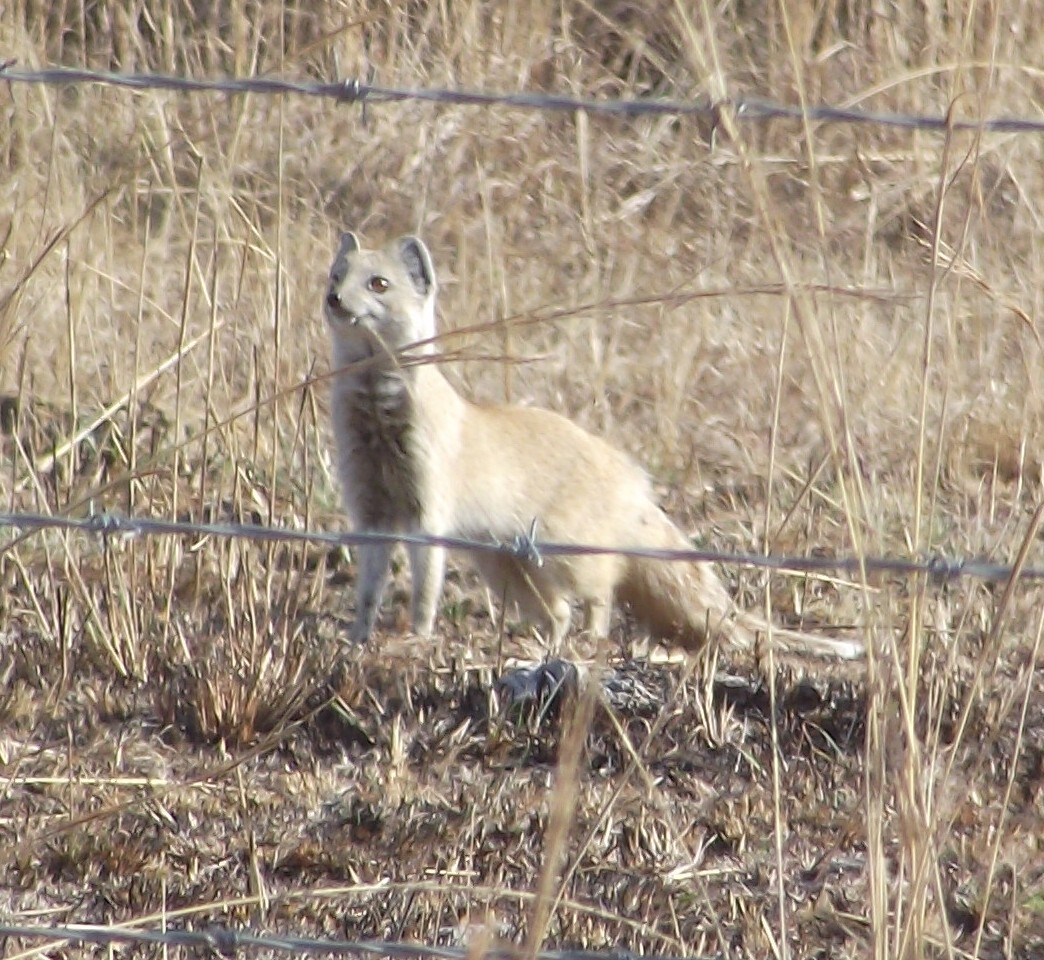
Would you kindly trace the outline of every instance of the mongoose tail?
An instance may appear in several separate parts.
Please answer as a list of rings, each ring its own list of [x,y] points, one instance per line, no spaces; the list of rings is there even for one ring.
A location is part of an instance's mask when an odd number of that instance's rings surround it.
[[[616,596],[650,632],[653,637],[675,643],[688,650],[698,651],[711,639],[720,637],[743,649],[753,648],[757,634],[769,634],[769,627],[764,620],[739,610],[709,563],[668,561],[639,557],[628,557]],[[771,632],[773,643],[786,652],[854,659],[864,657],[864,646],[859,642],[803,633],[773,626]],[[641,518],[642,544],[658,549],[691,550],[691,544],[656,505],[647,502]]]

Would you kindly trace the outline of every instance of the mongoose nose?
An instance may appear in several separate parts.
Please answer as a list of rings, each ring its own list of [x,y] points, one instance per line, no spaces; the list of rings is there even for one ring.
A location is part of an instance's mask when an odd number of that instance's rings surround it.
[[[330,290],[326,299],[327,305],[332,309],[339,309],[341,306],[341,298],[336,290]]]

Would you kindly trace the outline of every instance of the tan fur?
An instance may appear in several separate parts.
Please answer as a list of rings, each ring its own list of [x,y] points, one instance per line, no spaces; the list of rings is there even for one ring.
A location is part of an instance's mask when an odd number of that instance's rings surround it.
[[[540,541],[686,550],[690,544],[654,502],[647,475],[628,457],[553,411],[513,406],[480,406],[461,398],[432,363],[410,364],[401,359],[402,348],[434,336],[435,276],[429,253],[421,240],[407,236],[378,251],[362,250],[354,234],[345,234],[331,270],[325,309],[332,337],[335,372],[332,417],[346,508],[357,530],[431,534],[510,542],[536,524]],[[572,599],[583,602],[586,629],[600,636],[608,632],[613,600],[624,602],[653,635],[697,650],[709,636],[723,634],[746,645],[763,623],[738,612],[710,565],[671,563],[606,554],[569,557],[545,556],[540,566],[500,554],[474,551],[469,555],[494,592],[547,630],[557,645],[570,626]],[[359,549],[358,597],[352,639],[364,642],[372,633],[388,574],[391,546],[369,546]],[[430,635],[442,586],[445,550],[412,546],[409,550],[413,583],[412,614],[415,632]],[[857,657],[860,645],[777,630],[773,634],[807,651]],[[430,343],[409,352],[432,353]]]

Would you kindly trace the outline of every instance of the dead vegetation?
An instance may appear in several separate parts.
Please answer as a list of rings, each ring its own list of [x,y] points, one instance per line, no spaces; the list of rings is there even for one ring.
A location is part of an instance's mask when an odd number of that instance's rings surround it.
[[[651,469],[669,510],[702,544],[753,552],[974,556],[1044,566],[1034,512],[1041,495],[1041,142],[1032,136],[953,134],[772,122],[719,130],[712,150],[695,122],[666,118],[615,119],[404,103],[378,106],[10,84],[2,92],[0,255],[0,493],[5,509],[84,516],[99,511],[337,530],[342,524],[328,456],[322,287],[337,230],[422,233],[437,258],[449,373],[471,396],[550,405],[626,448]],[[543,655],[541,643],[492,618],[474,578],[451,576],[434,644],[406,637],[402,577],[371,650],[343,646],[353,570],[340,551],[209,538],[126,539],[5,531],[0,538],[0,915],[24,922],[248,925],[303,935],[475,943],[480,929],[507,943],[733,957],[1036,957],[1044,947],[1044,700],[1039,586],[876,577],[864,582],[723,571],[741,604],[789,623],[860,632],[877,651],[866,669],[802,668],[725,651],[716,663],[682,664],[632,656],[639,641],[620,623],[610,650],[576,649],[610,687],[578,737],[569,710],[506,709],[496,683],[511,657]],[[0,10],[0,49],[24,67],[55,63],[200,75],[370,76],[387,85],[558,90],[594,96],[748,94],[966,116],[1040,113],[1042,30],[1033,5],[827,4],[533,4],[43,4],[22,0]],[[33,955],[28,944],[6,943],[5,956]]]

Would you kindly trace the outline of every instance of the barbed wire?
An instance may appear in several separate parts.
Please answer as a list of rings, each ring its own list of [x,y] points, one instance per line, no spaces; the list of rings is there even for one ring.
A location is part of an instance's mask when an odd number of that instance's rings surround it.
[[[241,948],[266,949],[299,954],[323,953],[345,956],[386,957],[395,960],[463,960],[475,956],[496,960],[517,960],[535,956],[537,960],[702,960],[697,957],[640,956],[628,950],[598,951],[572,950],[545,950],[533,954],[518,948],[491,945],[476,952],[475,947],[431,946],[406,942],[371,940],[330,940],[260,933],[215,926],[199,930],[170,929],[164,930],[135,929],[95,925],[43,926],[22,926],[0,923],[0,938],[43,939],[58,941],[107,945],[116,943],[192,947],[202,947],[224,956],[233,956]]]
[[[788,119],[830,123],[865,124],[936,131],[959,130],[1019,133],[1044,132],[1044,119],[1008,116],[961,120],[951,113],[940,115],[887,112],[821,104],[802,106],[786,104],[755,96],[741,96],[725,100],[698,99],[640,98],[600,99],[530,91],[498,92],[441,88],[404,88],[374,85],[353,77],[333,82],[306,82],[267,77],[231,77],[206,79],[149,73],[125,73],[77,68],[15,69],[13,60],[0,62],[0,81],[53,85],[98,84],[141,90],[161,90],[202,93],[292,95],[332,99],[342,103],[375,104],[409,101],[418,101],[457,106],[494,106],[514,109],[588,113],[630,117],[648,115],[695,116],[717,121],[723,110],[730,110],[736,121],[761,121],[771,119]]]
[[[696,548],[680,549],[539,541],[539,518],[534,519],[528,532],[521,532],[509,541],[484,540],[424,533],[397,533],[366,531],[330,532],[231,522],[199,522],[126,516],[107,511],[80,518],[27,512],[23,513],[0,513],[0,529],[31,531],[54,529],[81,532],[110,539],[144,536],[171,536],[212,537],[278,543],[312,543],[332,548],[391,543],[503,554],[538,566],[551,556],[585,556],[610,554],[668,562],[704,562],[800,574],[844,573],[853,576],[891,573],[902,576],[924,574],[941,583],[967,578],[991,582],[1007,582],[1017,573],[1019,580],[1044,580],[1044,568],[999,564],[980,559],[950,558],[937,554],[922,558],[764,554]],[[0,544],[0,558],[13,547],[13,543]]]

